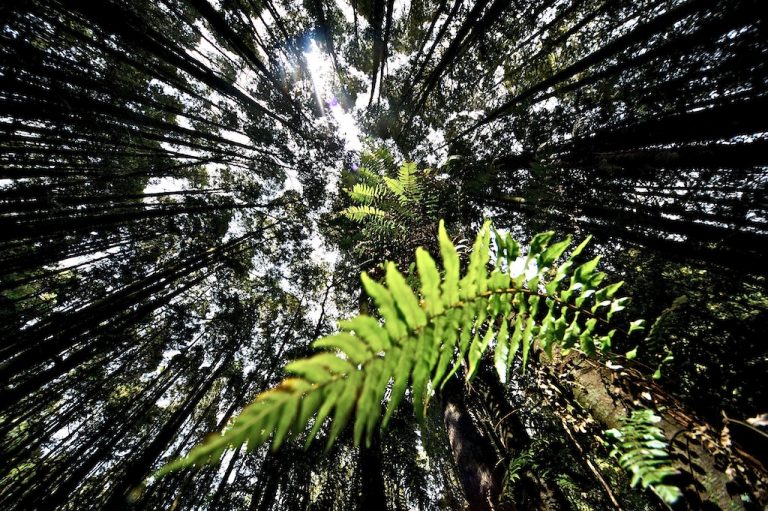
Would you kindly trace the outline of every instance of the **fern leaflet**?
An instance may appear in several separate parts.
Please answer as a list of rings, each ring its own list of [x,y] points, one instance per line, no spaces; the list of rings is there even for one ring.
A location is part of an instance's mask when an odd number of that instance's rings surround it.
[[[620,466],[632,473],[631,485],[641,484],[643,488],[651,488],[661,499],[670,504],[675,502],[681,495],[680,488],[663,482],[668,476],[677,474],[677,470],[672,467],[670,463],[666,439],[661,429],[655,425],[661,420],[651,409],[634,410],[630,416],[623,419],[621,427],[605,431],[606,435],[614,441],[614,447],[610,455],[618,458]]]
[[[350,206],[343,211],[343,214],[351,220],[360,221],[373,217],[379,217],[381,218],[386,217],[386,213],[382,210],[371,206],[363,205],[361,206]]]

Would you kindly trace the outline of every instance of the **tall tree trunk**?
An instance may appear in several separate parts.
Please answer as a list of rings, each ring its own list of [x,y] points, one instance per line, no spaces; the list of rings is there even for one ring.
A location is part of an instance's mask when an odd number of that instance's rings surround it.
[[[492,440],[500,453],[503,464],[497,463],[498,477],[503,478],[501,471],[506,471],[509,460],[518,455],[531,445],[532,439],[520,417],[520,411],[512,407],[506,396],[505,389],[492,365],[488,363],[481,365],[472,384],[472,404],[481,406],[486,417],[482,421],[482,428]],[[513,485],[508,483],[507,493],[515,502],[517,509],[534,511],[544,509],[551,511],[557,511],[568,507],[564,496],[559,488],[554,482],[539,476],[532,470],[526,468],[521,471],[519,481]]]
[[[457,467],[459,476],[470,511],[516,511],[515,505],[499,502],[502,486],[498,473],[495,469],[497,461],[493,450],[488,444],[488,438],[484,438],[473,422],[466,405],[464,389],[460,380],[454,377],[447,382],[442,393],[443,417],[450,445]]]
[[[358,463],[361,486],[361,496],[359,509],[369,511],[387,511],[387,500],[384,483],[380,441],[378,435],[374,435],[374,440],[369,448],[362,444],[359,449]]]
[[[122,509],[130,506],[129,492],[140,484],[145,477],[149,475],[152,465],[167,447],[186,420],[190,417],[201,400],[212,387],[214,383],[228,367],[231,355],[225,357],[213,373],[196,388],[194,393],[190,395],[181,407],[172,414],[170,418],[155,436],[144,451],[137,457],[132,460],[124,470],[122,479],[111,491],[111,495],[105,506],[105,509]]]

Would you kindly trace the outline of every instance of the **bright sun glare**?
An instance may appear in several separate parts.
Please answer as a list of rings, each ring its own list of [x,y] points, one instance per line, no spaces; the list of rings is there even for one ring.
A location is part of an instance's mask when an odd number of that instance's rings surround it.
[[[316,100],[322,112],[330,116],[337,124],[339,135],[344,141],[346,150],[360,153],[362,150],[361,133],[353,114],[357,107],[351,113],[344,110],[333,90],[335,83],[334,77],[335,73],[331,58],[320,49],[315,40],[311,38],[309,51],[304,53],[314,90]]]

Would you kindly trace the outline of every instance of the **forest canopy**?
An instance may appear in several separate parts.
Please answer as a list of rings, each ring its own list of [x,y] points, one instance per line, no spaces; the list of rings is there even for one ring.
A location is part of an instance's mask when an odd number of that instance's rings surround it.
[[[151,509],[268,510],[760,510],[768,507],[768,296],[766,292],[768,224],[768,28],[758,0],[450,0],[306,0],[18,0],[0,4],[0,508],[12,510]]]

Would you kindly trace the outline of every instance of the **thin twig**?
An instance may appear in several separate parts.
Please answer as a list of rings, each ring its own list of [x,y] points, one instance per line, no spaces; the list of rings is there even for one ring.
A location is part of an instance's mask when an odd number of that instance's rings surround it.
[[[589,468],[600,483],[608,497],[617,511],[623,511],[618,501],[607,483],[595,465],[592,463],[583,447],[580,444],[571,431],[564,418],[561,417],[560,419],[564,429],[571,440],[579,452]]]

